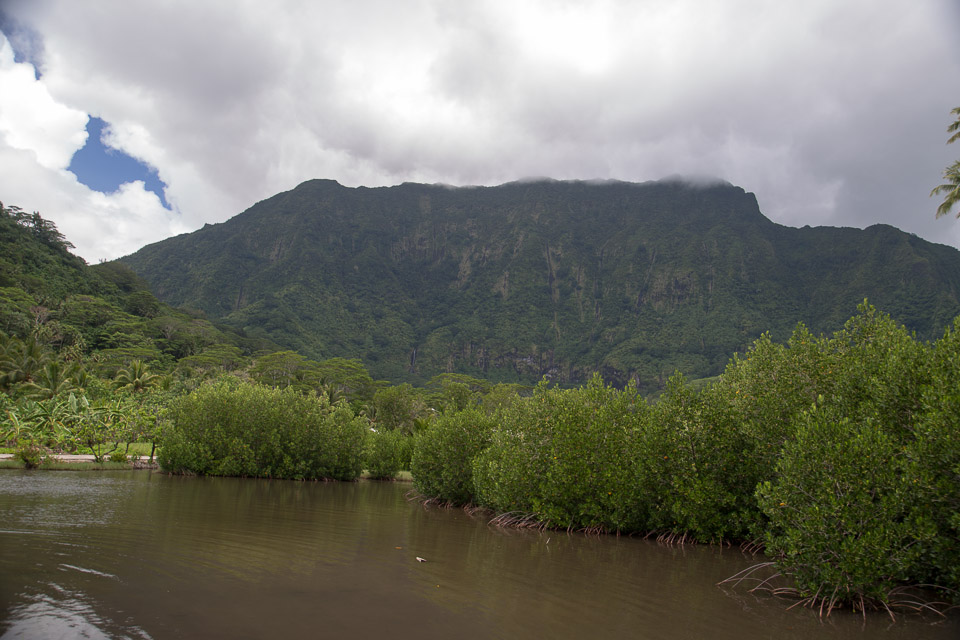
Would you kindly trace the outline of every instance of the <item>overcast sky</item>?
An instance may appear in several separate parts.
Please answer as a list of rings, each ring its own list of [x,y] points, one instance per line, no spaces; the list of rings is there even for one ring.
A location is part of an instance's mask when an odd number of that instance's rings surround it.
[[[347,186],[393,185],[406,181],[493,185],[529,176],[643,181],[676,175],[719,177],[755,193],[765,215],[782,224],[865,227],[882,221],[941,244],[960,247],[960,224],[952,217],[934,220],[938,199],[928,197],[947,165],[960,157],[960,144],[945,145],[951,109],[960,105],[960,5],[952,0],[722,0],[542,1],[332,0],[1,0],[0,47],[0,200],[52,219],[88,262],[125,255],[150,242],[225,220],[256,202],[312,178],[332,178]]]

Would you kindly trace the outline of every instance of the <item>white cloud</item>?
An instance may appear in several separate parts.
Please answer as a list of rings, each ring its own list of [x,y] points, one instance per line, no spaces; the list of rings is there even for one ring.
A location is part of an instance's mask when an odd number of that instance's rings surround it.
[[[87,137],[85,129],[88,117],[83,111],[65,106],[54,100],[43,83],[36,80],[33,67],[27,64],[15,64],[13,51],[8,41],[0,35],[0,98],[0,134],[8,145],[16,149],[33,151],[37,163],[46,168],[55,169],[67,167],[73,154],[84,145]]]
[[[799,4],[741,0],[720,3],[607,0],[445,2],[441,0],[328,2],[229,0],[146,2],[9,0],[12,13],[43,36],[43,84],[53,102],[72,112],[95,114],[111,124],[110,143],[156,168],[183,220],[166,212],[156,229],[193,228],[234,215],[254,202],[314,177],[332,178],[348,185],[385,185],[411,180],[457,184],[493,184],[532,175],[644,181],[674,174],[715,175],[755,192],[766,214],[784,224],[867,225],[884,221],[933,240],[960,245],[960,224],[932,218],[937,203],[926,196],[960,149],[943,145],[960,71],[960,13],[946,0],[849,1],[815,0]],[[47,144],[57,150],[77,144],[68,127]],[[122,252],[138,249],[136,235],[113,244]],[[122,202],[150,211],[149,196]],[[20,199],[22,207],[40,208],[35,199]],[[40,141],[26,145],[39,154]]]
[[[43,82],[36,80],[32,65],[15,62],[8,42],[0,35],[0,142],[0,187],[4,203],[38,211],[57,225],[59,229],[76,247],[75,252],[90,261],[119,257],[144,244],[191,230],[180,222],[179,217],[164,208],[155,194],[146,190],[140,181],[125,184],[114,194],[102,194],[83,186],[67,168],[74,153],[86,143],[87,114],[59,103],[51,96]]]

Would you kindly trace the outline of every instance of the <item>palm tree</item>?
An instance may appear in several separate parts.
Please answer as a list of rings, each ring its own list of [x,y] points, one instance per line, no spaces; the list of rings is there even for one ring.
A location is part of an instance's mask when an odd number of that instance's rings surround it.
[[[29,398],[36,400],[46,400],[67,393],[76,389],[74,378],[77,374],[79,367],[73,363],[65,363],[55,360],[46,363],[43,368],[37,373],[32,381],[23,383],[22,388],[26,391]]]
[[[960,107],[956,107],[950,112],[954,115],[958,116],[957,120],[947,127],[948,133],[954,133],[948,140],[947,145],[960,140]]]
[[[944,200],[939,206],[936,213],[937,218],[947,215],[952,207],[960,201],[960,160],[944,170],[943,178],[947,181],[932,190],[931,196],[946,193]],[[957,217],[960,218],[960,210],[958,210]]]
[[[148,371],[148,366],[138,359],[132,361],[130,365],[127,369],[122,369],[118,372],[114,382],[114,385],[117,390],[127,390],[135,392],[141,392],[151,387],[157,386],[161,381],[161,377]]]
[[[50,353],[44,346],[33,338],[22,341],[15,338],[10,338],[0,343],[0,388],[11,388],[18,383],[31,382],[37,372],[43,368],[50,358]]]
[[[945,169],[943,176],[946,182],[934,188],[931,192],[931,196],[946,194],[944,200],[938,208],[936,214],[937,218],[947,215],[952,207],[960,201],[960,160]],[[951,113],[959,117],[946,130],[953,135],[948,138],[947,145],[960,140],[960,107],[952,109]],[[956,216],[960,219],[960,209]]]

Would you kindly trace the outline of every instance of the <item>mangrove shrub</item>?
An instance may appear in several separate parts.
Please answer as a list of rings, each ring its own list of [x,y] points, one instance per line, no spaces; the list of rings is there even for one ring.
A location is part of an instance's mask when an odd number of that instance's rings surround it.
[[[225,382],[199,388],[175,402],[170,414],[170,423],[163,434],[164,444],[157,458],[163,469],[179,473],[307,479],[328,478],[346,480],[356,479],[362,471],[364,438],[369,422],[356,414],[344,401],[331,405],[325,398],[301,394],[292,389],[278,389],[249,384],[234,385]]]
[[[409,468],[410,450],[412,446],[412,437],[399,430],[372,430],[367,433],[364,450],[365,468],[371,477],[378,479],[393,479],[400,470]]]
[[[519,400],[498,414],[500,426],[493,434],[491,445],[474,460],[474,479],[480,503],[499,511],[517,511],[532,515],[550,527],[628,530],[639,527],[638,503],[634,483],[635,465],[633,461],[634,442],[643,422],[647,407],[634,388],[621,391],[605,386],[598,374],[583,388],[565,390],[538,385],[532,397]]]
[[[488,446],[496,420],[475,406],[471,406],[459,411],[447,409],[414,436],[411,466],[416,490],[423,495],[454,504],[465,504],[477,501],[472,471],[472,460]]]

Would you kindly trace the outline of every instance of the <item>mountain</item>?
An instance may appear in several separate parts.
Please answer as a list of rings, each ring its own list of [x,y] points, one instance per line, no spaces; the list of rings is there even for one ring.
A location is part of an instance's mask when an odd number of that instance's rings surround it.
[[[260,202],[228,221],[150,245],[123,259],[166,304],[198,308],[212,318],[319,358],[360,357],[376,377],[417,382],[448,370],[503,381],[532,381],[546,375],[559,382],[580,382],[598,369],[610,382],[623,383],[632,378],[648,389],[656,388],[676,368],[696,378],[719,373],[734,351],[742,350],[764,331],[783,341],[800,320],[817,333],[837,330],[865,298],[926,339],[936,338],[960,311],[960,252],[880,224],[866,229],[786,227],[764,218],[753,194],[726,183],[692,185],[678,180],[641,183],[538,180],[484,188],[409,184],[379,188],[348,188],[329,180],[314,180]]]

